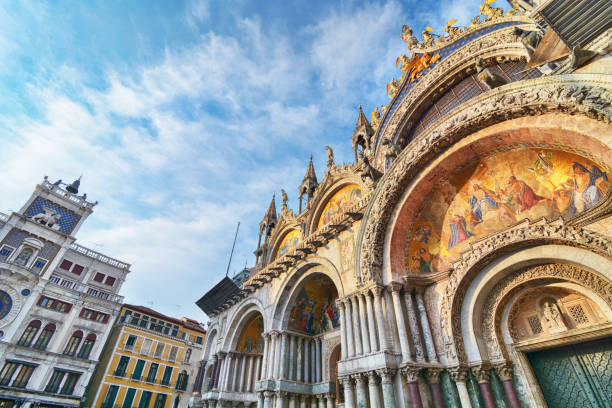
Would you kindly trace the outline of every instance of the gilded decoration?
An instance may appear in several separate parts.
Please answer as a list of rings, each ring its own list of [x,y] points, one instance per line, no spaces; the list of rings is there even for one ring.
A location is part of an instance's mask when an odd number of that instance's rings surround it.
[[[264,346],[263,335],[264,325],[262,316],[258,314],[248,325],[245,329],[238,344],[238,351],[248,353],[253,353],[262,354]]]
[[[551,219],[561,217],[568,219],[597,206],[604,198],[610,188],[609,175],[588,159],[565,151],[542,149],[518,149],[492,155],[472,162],[462,168],[457,169],[438,182],[431,192],[426,196],[416,216],[416,220],[409,236],[408,260],[409,270],[422,273],[437,272],[448,269],[461,252],[469,249],[472,242],[524,219],[534,220],[544,217]]]
[[[407,185],[426,163],[463,137],[478,130],[499,122],[528,115],[535,116],[546,113],[557,112],[570,112],[596,119],[604,123],[610,123],[612,116],[612,95],[609,82],[597,81],[591,74],[573,74],[571,78],[566,78],[554,81],[549,78],[541,78],[510,84],[502,88],[493,90],[467,102],[447,117],[445,121],[440,121],[423,132],[401,153],[378,183],[376,196],[370,202],[364,215],[369,221],[363,224],[358,240],[360,266],[358,273],[363,281],[380,280],[384,238],[390,216]],[[580,80],[582,84],[576,84],[575,80]]]
[[[335,286],[329,278],[323,275],[316,275],[306,281],[299,290],[291,308],[288,326],[291,329],[303,332],[312,335],[323,333],[340,326],[340,316],[335,302],[338,298],[338,294]]]
[[[354,235],[351,231],[343,234],[340,242],[339,249],[340,261],[342,269],[344,272],[348,271],[352,269],[354,264]]]
[[[331,222],[332,219],[337,215],[345,212],[350,206],[362,199],[362,191],[360,187],[354,184],[352,184],[341,188],[331,197],[325,206],[320,217],[317,229]]]
[[[301,239],[301,234],[295,229],[288,232],[283,238],[279,246],[277,251],[276,258],[284,256],[289,250],[294,248],[300,243]]]

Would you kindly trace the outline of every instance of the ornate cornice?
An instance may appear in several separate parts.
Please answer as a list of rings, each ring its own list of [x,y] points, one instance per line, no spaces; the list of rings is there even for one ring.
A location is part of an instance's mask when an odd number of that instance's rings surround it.
[[[489,57],[526,56],[527,54],[521,41],[513,32],[513,26],[508,26],[491,32],[475,39],[443,58],[415,83],[410,87],[409,78],[404,78],[401,90],[410,88],[409,92],[406,92],[399,102],[394,101],[386,108],[382,123],[374,137],[375,161],[378,168],[384,168],[380,166],[384,158],[383,149],[379,149],[381,140],[387,140],[397,141],[401,131],[409,125],[413,115],[423,103],[430,103],[437,92],[450,86],[449,81],[456,80],[457,74],[469,68],[473,68],[475,59],[479,57]],[[527,23],[521,20],[516,23]],[[392,105],[397,105],[393,110]],[[398,92],[399,96],[403,92]]]
[[[573,74],[551,78],[540,78],[509,84],[487,92],[465,103],[419,135],[398,157],[378,183],[371,201],[366,209],[357,244],[356,271],[363,282],[381,279],[384,239],[389,220],[406,187],[425,164],[464,137],[476,131],[496,123],[523,116],[533,116],[554,112],[580,114],[609,124],[612,120],[612,83],[602,81],[596,76],[585,74]]]

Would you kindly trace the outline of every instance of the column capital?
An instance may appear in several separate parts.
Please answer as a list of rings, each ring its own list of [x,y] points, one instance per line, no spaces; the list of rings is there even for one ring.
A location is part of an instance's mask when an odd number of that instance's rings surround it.
[[[448,369],[450,375],[453,380],[453,381],[458,382],[464,383],[467,381],[468,375],[469,370],[465,367],[460,366],[456,366]]]
[[[502,381],[511,380],[513,376],[513,368],[512,364],[508,362],[503,362],[505,363],[495,364],[494,368],[496,372]]]
[[[429,368],[424,371],[426,379],[427,379],[428,383],[439,383],[439,377],[442,370],[441,368]]]
[[[390,285],[393,294],[394,293],[399,293],[403,287],[403,284],[399,282],[391,282]]]
[[[419,374],[422,368],[418,367],[409,366],[401,369],[401,372],[404,376],[407,382],[409,383],[418,381]]]
[[[378,285],[371,287],[371,289],[375,297],[380,298],[384,289],[384,287],[379,285]]]
[[[338,376],[338,380],[345,386],[350,386],[351,382],[351,378],[350,375],[346,375],[342,376]]]
[[[288,393],[289,392],[283,391],[276,391],[277,398],[278,397],[283,398],[287,397]]]
[[[288,333],[286,332],[281,332],[280,334],[283,339],[286,339],[288,337]]]
[[[382,382],[392,382],[392,377],[396,374],[397,370],[396,369],[388,368],[382,368],[377,370],[376,370],[378,374],[381,378]]]
[[[363,385],[365,380],[365,373],[356,373],[351,376],[358,386],[359,385]]]
[[[274,396],[274,392],[272,391],[264,391],[263,394],[265,398],[272,398]]]
[[[481,365],[473,367],[472,366],[471,370],[474,376],[479,384],[484,383],[488,383],[490,380],[490,367],[487,365]]]
[[[370,371],[368,372],[367,373],[368,381],[371,382],[376,382],[377,378],[376,377],[376,372],[374,371]]]

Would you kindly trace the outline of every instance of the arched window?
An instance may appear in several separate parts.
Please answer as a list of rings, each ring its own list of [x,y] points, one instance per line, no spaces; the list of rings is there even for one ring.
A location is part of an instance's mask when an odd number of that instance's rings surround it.
[[[17,344],[22,346],[29,347],[41,326],[41,320],[33,320],[27,327],[19,340]]]
[[[83,335],[83,331],[77,330],[79,331],[74,332],[67,345],[64,351],[64,355],[74,356],[82,339]]]
[[[50,340],[53,335],[56,328],[55,324],[49,322],[44,328],[33,347],[40,350],[45,350]]]
[[[19,265],[23,266],[27,266],[26,265],[33,254],[33,250],[30,248],[25,247],[17,257],[14,262]]]
[[[86,359],[89,358],[90,353],[93,346],[96,340],[96,335],[92,333],[90,333],[86,338],[84,341],[78,354],[78,357]]]

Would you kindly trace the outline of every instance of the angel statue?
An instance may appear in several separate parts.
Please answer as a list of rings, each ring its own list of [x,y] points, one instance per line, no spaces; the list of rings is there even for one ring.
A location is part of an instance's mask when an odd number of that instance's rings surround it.
[[[425,29],[422,33],[423,40],[422,47],[424,48],[428,47],[432,47],[434,44],[435,34],[433,34],[434,29],[428,26]]]
[[[395,96],[399,88],[399,81],[394,78],[393,77],[391,82],[387,84],[387,93],[392,100]]]
[[[503,8],[498,8],[492,7],[491,4],[497,0],[484,0],[483,4],[480,5],[480,14],[486,16],[483,22],[488,22],[503,17]]]
[[[419,43],[417,38],[413,35],[413,31],[412,28],[406,25],[402,25],[402,32],[401,37],[410,51],[414,50],[413,49],[418,47]]]
[[[453,19],[448,21],[446,26],[444,30],[448,35],[447,41],[452,41],[459,37],[462,31],[461,28],[452,26],[457,22],[457,19]]]
[[[327,151],[328,157],[327,161],[327,165],[328,169],[330,169],[335,166],[334,159],[334,154],[332,148],[329,146],[325,146],[325,148]]]
[[[373,112],[372,110],[371,119],[371,125],[374,130],[378,129],[379,126],[382,118],[381,111],[379,107],[375,107],[377,108]]]

